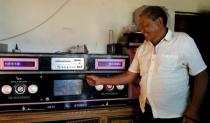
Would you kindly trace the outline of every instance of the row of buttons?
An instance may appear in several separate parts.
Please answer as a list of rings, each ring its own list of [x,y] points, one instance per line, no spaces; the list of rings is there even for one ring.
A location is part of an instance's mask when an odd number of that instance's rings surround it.
[[[115,86],[113,85],[97,85],[95,87],[97,91],[102,91],[104,87],[105,86],[105,88],[107,91],[111,91],[114,90]],[[116,85],[117,90],[123,90],[124,89],[124,85]]]
[[[24,84],[18,84],[14,85],[14,90],[16,94],[23,94],[28,90],[29,93],[33,94],[37,93],[38,89],[38,86],[33,84],[29,85],[27,89],[27,86]],[[12,90],[12,87],[9,85],[3,85],[1,88],[1,92],[6,95],[11,94]]]

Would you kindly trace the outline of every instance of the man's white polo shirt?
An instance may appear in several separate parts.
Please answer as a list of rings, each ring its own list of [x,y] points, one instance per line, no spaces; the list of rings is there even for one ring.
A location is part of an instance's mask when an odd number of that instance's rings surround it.
[[[152,43],[148,41],[144,41],[144,43],[138,48],[132,63],[129,68],[129,72],[140,73],[141,78],[140,85],[140,94],[139,99],[140,103],[140,107],[143,112],[145,111],[145,104],[147,98],[151,106],[154,118],[172,118],[181,117],[186,107],[188,99],[189,91],[189,75],[195,75],[206,69],[206,65],[203,60],[199,51],[194,41],[190,36],[185,33],[177,32],[173,32],[169,29],[166,36],[162,39],[158,45],[154,47]]]

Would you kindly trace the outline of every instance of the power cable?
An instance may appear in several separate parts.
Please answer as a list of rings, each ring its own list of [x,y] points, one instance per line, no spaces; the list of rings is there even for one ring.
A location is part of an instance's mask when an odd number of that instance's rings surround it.
[[[59,12],[64,8],[64,6],[68,4],[71,0],[66,0],[56,11],[42,22],[39,24],[35,26],[30,29],[27,30],[21,33],[17,34],[16,34],[12,36],[0,39],[0,41],[3,41],[18,37],[30,32],[38,28],[46,23],[51,19]]]

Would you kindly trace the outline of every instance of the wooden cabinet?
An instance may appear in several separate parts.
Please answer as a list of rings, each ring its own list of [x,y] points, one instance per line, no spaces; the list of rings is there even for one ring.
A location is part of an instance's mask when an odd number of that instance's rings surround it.
[[[29,112],[7,113],[0,113],[0,123],[26,123],[30,122],[43,123],[138,123],[138,116],[139,108],[137,107],[125,106],[127,107],[116,107],[102,108],[86,109],[72,110],[52,111]]]
[[[137,117],[135,116],[115,116],[113,117],[109,117],[108,119],[108,123],[138,123]]]

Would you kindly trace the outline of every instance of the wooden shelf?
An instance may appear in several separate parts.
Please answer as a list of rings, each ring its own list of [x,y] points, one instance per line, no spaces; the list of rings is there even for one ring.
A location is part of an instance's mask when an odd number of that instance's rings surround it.
[[[41,122],[60,121],[69,121],[81,119],[99,119],[99,123],[106,123],[110,122],[110,118],[116,117],[114,119],[122,117],[130,117],[129,121],[130,123],[130,120],[137,120],[133,117],[136,117],[138,112],[138,108],[134,107],[126,106],[128,107],[118,107],[102,108],[86,109],[72,110],[52,111],[31,112],[26,112],[6,113],[0,113],[0,123],[18,123],[37,122]]]

